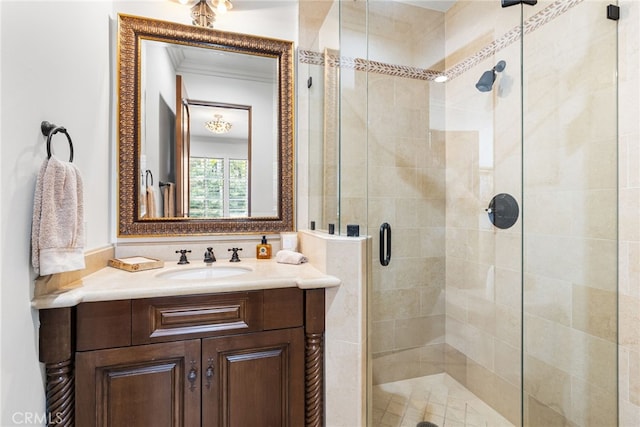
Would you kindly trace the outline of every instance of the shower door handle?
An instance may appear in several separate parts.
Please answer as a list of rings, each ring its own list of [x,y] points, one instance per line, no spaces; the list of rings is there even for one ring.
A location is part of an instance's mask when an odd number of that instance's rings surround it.
[[[385,222],[380,227],[380,233],[379,252],[380,262],[383,267],[389,265],[391,258],[391,226]]]

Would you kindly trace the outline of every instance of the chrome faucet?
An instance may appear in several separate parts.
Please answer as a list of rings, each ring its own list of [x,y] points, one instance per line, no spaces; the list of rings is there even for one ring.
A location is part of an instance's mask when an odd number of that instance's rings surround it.
[[[211,263],[216,262],[216,259],[212,247],[208,247],[206,252],[204,254],[204,262],[208,265],[213,264]]]

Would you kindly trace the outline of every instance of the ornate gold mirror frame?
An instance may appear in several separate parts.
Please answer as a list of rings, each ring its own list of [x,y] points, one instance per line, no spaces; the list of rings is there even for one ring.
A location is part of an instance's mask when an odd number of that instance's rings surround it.
[[[118,25],[118,237],[156,237],[186,235],[202,235],[236,233],[262,233],[288,231],[294,230],[294,151],[293,84],[293,42],[247,35],[120,14]],[[223,218],[217,219],[163,218],[139,219],[140,176],[141,118],[141,43],[144,39],[224,51],[272,57],[278,62],[278,171],[278,214],[274,217]]]

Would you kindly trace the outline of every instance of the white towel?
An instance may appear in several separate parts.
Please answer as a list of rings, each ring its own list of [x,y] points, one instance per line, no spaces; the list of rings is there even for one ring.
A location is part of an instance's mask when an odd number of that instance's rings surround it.
[[[301,253],[289,250],[279,250],[276,255],[276,260],[278,263],[293,264],[300,264],[304,263],[308,261],[307,257],[302,254]]]
[[[175,190],[174,192],[175,184],[170,182],[163,187],[163,199],[164,213],[164,217],[175,217]]]
[[[152,186],[147,186],[146,189],[147,202],[146,200],[147,208],[147,212],[146,217],[149,218],[156,218],[157,214],[156,213],[156,209],[155,194],[154,190]]]
[[[140,191],[138,191],[138,199],[140,216],[141,218],[145,218],[147,214],[147,200],[146,187],[140,187]]]
[[[62,162],[54,156],[42,163],[37,179],[34,197],[34,204],[32,228],[32,262],[35,272],[43,276],[58,273],[77,270],[85,268],[84,253],[83,185],[79,170],[72,163]]]

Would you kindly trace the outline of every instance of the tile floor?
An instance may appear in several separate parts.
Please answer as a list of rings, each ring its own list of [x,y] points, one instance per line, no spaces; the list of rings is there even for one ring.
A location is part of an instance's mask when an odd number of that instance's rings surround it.
[[[374,427],[416,427],[419,422],[428,421],[435,424],[439,427],[514,427],[511,423],[448,375],[444,373],[377,385],[373,387],[373,404],[372,423]]]

